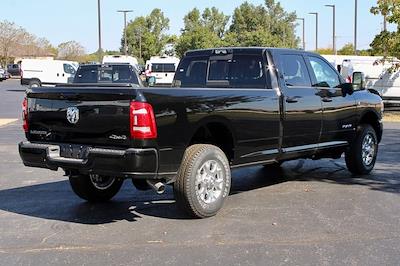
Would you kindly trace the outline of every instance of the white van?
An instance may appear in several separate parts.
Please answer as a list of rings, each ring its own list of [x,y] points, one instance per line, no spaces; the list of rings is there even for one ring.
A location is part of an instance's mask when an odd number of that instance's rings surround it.
[[[366,89],[373,89],[379,92],[385,104],[394,105],[400,105],[400,71],[396,71],[392,73],[389,70],[392,65],[391,61],[384,64],[378,63],[383,57],[373,56],[323,56],[338,69],[347,82],[351,82],[351,77],[354,72],[362,72],[365,76],[365,85]],[[399,61],[394,63],[400,63]]]
[[[175,72],[179,64],[180,59],[175,57],[167,57],[163,56],[163,57],[156,56],[149,59],[146,63],[146,69],[145,73],[147,78],[155,77],[156,81],[156,84],[161,85],[168,85],[172,84],[174,78]]]
[[[131,56],[121,55],[107,55],[103,57],[102,63],[103,65],[110,64],[128,64],[134,67],[134,68],[138,73],[139,71],[139,66],[137,58]]]
[[[64,84],[68,83],[69,78],[73,78],[79,66],[79,62],[48,59],[23,59],[21,62],[21,85],[27,85],[31,87],[50,86],[54,86],[58,84]]]

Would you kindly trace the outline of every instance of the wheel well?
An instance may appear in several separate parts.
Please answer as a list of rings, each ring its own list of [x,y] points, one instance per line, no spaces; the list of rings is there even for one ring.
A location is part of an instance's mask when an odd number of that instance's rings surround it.
[[[216,146],[220,148],[224,152],[227,157],[228,161],[232,162],[234,155],[234,141],[232,133],[227,126],[221,123],[217,122],[211,122],[199,128],[194,135],[191,140],[190,145],[197,144],[211,144]]]
[[[370,111],[363,115],[361,119],[359,124],[368,124],[372,126],[377,134],[378,140],[380,143],[382,136],[382,131],[381,124],[380,124],[378,116],[373,112]]]

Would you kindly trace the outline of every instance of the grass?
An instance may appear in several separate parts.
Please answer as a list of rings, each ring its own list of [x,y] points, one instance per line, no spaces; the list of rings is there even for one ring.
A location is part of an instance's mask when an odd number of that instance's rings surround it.
[[[400,122],[400,112],[385,112],[384,115],[383,121],[386,122]]]

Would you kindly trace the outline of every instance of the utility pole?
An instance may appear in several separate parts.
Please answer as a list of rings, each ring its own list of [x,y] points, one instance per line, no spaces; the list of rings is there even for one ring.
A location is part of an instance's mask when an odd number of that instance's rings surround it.
[[[101,26],[101,2],[102,1],[98,0],[98,39],[99,45],[98,49],[99,57],[101,57],[102,49]]]
[[[317,47],[315,49],[317,52],[318,48],[318,13],[316,12],[312,12],[308,13],[311,15],[315,15],[316,19],[316,42],[315,46]]]
[[[298,18],[296,19],[302,21],[302,47],[304,51],[306,50],[305,43],[305,18]]]
[[[354,25],[354,51],[357,56],[357,28],[358,12],[358,0],[355,0],[355,8]]]
[[[335,5],[326,5],[324,6],[332,8],[333,12],[333,31],[332,40],[333,54],[336,54],[336,9]]]
[[[123,13],[124,15],[124,54],[126,55],[128,54],[127,43],[127,13],[130,13],[134,11],[132,10],[119,10],[116,12]]]

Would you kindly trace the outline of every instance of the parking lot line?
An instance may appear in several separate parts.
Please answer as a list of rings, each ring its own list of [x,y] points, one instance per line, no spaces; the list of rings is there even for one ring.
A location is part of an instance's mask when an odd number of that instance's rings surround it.
[[[12,123],[16,121],[18,121],[18,119],[2,118],[0,118],[0,126],[4,126]]]

